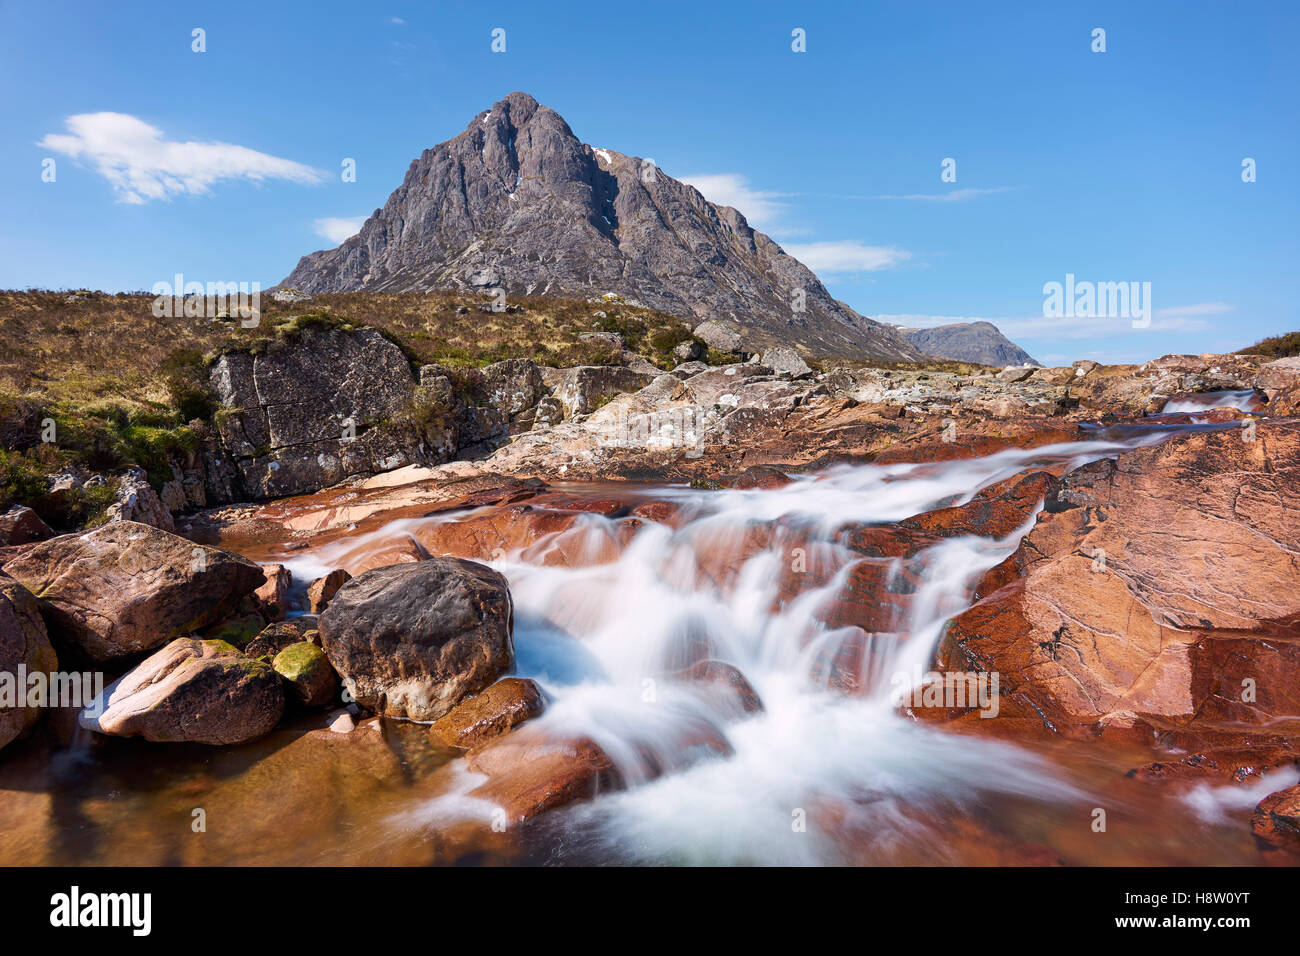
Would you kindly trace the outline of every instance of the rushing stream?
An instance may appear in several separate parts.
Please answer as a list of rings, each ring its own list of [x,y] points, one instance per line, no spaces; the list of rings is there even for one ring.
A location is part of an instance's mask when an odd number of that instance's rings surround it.
[[[679,486],[619,487],[619,500],[671,504],[670,523],[643,522],[628,542],[613,517],[584,513],[570,529],[490,560],[508,579],[514,601],[517,672],[541,684],[549,708],[528,726],[563,738],[590,737],[613,759],[628,786],[542,817],[505,859],[538,862],[756,863],[760,864],[1041,862],[1033,847],[1092,863],[1228,861],[1248,852],[1236,793],[1201,787],[1192,801],[1112,791],[1121,758],[948,731],[900,715],[897,694],[924,679],[947,620],[971,604],[974,582],[1013,551],[1034,518],[1003,538],[950,537],[905,558],[867,558],[845,545],[845,528],[891,522],[969,501],[982,489],[1036,468],[1061,471],[1158,441],[1190,425],[1169,425],[1028,450],[1012,449],[974,460],[919,464],[837,466],[776,488],[700,490]],[[484,824],[494,807],[465,795],[481,778],[444,756],[410,793],[386,798],[344,832],[306,834],[297,862],[401,859],[394,848],[469,821]],[[338,566],[342,557],[383,547],[432,525],[474,516],[464,512],[403,519],[319,547],[277,555],[301,583]],[[872,630],[834,624],[834,611],[861,562],[883,564],[874,577],[893,593]],[[705,657],[737,667],[762,701],[762,711],[746,715],[731,698],[669,675]],[[1090,830],[1090,811],[1102,801],[1131,826],[1107,841]],[[551,486],[571,496],[609,497],[609,487]],[[591,561],[553,561],[558,546]],[[768,533],[756,547],[750,533],[757,527]],[[135,814],[156,805],[137,799]]]

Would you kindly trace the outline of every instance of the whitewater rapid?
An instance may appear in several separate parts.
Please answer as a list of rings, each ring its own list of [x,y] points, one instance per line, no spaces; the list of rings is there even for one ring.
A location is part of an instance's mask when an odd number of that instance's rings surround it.
[[[889,859],[899,845],[929,850],[940,863],[950,840],[935,823],[953,813],[1020,799],[1056,807],[1085,805],[1086,794],[1047,760],[1011,743],[936,730],[898,714],[897,686],[918,682],[932,660],[946,622],[969,606],[978,578],[1013,552],[1037,514],[1005,538],[962,536],[945,539],[889,567],[885,580],[917,580],[903,611],[874,633],[824,623],[825,612],[839,603],[856,564],[872,560],[844,546],[842,532],[850,526],[886,523],[968,501],[986,487],[1035,468],[1076,466],[1162,440],[1178,429],[1164,428],[1122,436],[1000,452],[979,459],[920,464],[840,465],[772,489],[637,488],[640,497],[668,501],[679,509],[673,526],[646,521],[614,561],[581,567],[546,566],[546,540],[488,562],[508,579],[514,601],[517,674],[537,680],[549,699],[548,709],[529,726],[561,738],[590,737],[612,758],[628,787],[549,816],[544,826],[554,836],[548,859],[729,864],[815,864]],[[764,709],[748,716],[724,696],[668,675],[702,656],[735,666],[758,693]],[[443,822],[458,815],[484,818],[484,808],[463,796],[472,779],[429,806],[423,820]],[[299,580],[324,572],[340,552],[357,548],[353,537],[286,561]],[[604,538],[617,538],[613,519],[584,513],[576,525],[596,554]],[[833,686],[827,662],[846,657],[858,662],[863,681],[852,694]],[[421,523],[462,519],[465,514],[393,522],[368,537],[376,546],[410,533]],[[790,595],[790,562],[797,559],[818,570]],[[746,533],[764,524],[774,530],[766,546],[744,553]],[[741,555],[719,574],[716,556]]]

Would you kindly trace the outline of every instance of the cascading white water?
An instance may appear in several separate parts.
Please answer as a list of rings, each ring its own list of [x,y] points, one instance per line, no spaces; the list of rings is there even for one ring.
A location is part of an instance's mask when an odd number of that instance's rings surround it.
[[[825,624],[825,610],[836,605],[857,562],[870,561],[845,546],[838,533],[850,525],[889,522],[970,500],[981,489],[1038,466],[1069,467],[1165,439],[1171,430],[1156,430],[1113,441],[1086,441],[998,453],[974,460],[921,464],[838,466],[770,490],[639,489],[642,496],[669,500],[679,506],[678,528],[647,522],[615,560],[581,567],[545,566],[546,541],[492,563],[509,579],[515,606],[518,673],[538,680],[551,699],[547,711],[531,726],[560,737],[588,737],[609,753],[629,786],[557,815],[567,853],[605,860],[731,863],[819,863],[886,855],[900,840],[942,855],[946,842],[929,821],[945,807],[971,807],[991,800],[1026,799],[1068,805],[1084,795],[1046,761],[1008,743],[933,730],[897,714],[897,675],[919,675],[931,660],[946,621],[969,605],[976,580],[1013,551],[1033,520],[1003,539],[968,536],[945,539],[886,569],[886,583],[905,570],[919,580],[903,613],[873,633]],[[729,701],[669,674],[701,657],[724,661],[740,670],[764,703],[762,712],[746,717]],[[296,576],[311,577],[357,541],[349,539],[288,561]],[[862,682],[853,694],[831,686],[827,662],[847,654],[862,663]],[[796,545],[804,551],[809,583],[789,593],[791,554]],[[594,539],[613,534],[611,519],[588,513],[577,525]],[[747,530],[763,524],[776,528],[766,545],[746,554],[741,547]],[[376,544],[409,533],[414,523],[407,518],[371,535]],[[459,793],[448,798],[433,817],[473,812]],[[708,566],[716,555],[738,555],[726,574]]]
[[[1229,408],[1247,412],[1259,409],[1260,401],[1254,389],[1244,389],[1204,393],[1166,402],[1160,414],[1204,412],[1214,408]]]

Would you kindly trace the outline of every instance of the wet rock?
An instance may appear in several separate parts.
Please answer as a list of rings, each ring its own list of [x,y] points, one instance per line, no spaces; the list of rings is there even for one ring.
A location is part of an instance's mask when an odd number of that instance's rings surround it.
[[[176,640],[141,663],[105,690],[102,712],[93,706],[83,711],[79,722],[87,729],[110,736],[139,736],[153,742],[190,742],[215,745],[239,744],[265,735],[277,725],[285,705],[280,679],[270,665],[247,657],[223,641],[183,639]]]
[[[1251,828],[1260,846],[1267,851],[1280,851],[1290,854],[1300,861],[1300,786],[1294,786],[1271,794],[1259,803],[1251,819]]]
[[[42,714],[42,708],[26,706],[28,685],[18,681],[19,667],[24,668],[27,675],[40,674],[49,675],[58,670],[57,656],[49,640],[35,599],[29,591],[7,574],[0,573],[0,749],[26,733],[36,724]]]
[[[482,565],[459,559],[434,557],[422,562],[379,568],[367,572],[343,585],[320,618],[319,629],[324,650],[357,704],[381,715],[435,721],[468,695],[482,691],[513,665],[512,604],[504,576]]]
[[[675,679],[687,681],[708,687],[730,706],[739,712],[747,715],[762,712],[764,708],[761,699],[742,672],[733,665],[717,660],[704,660],[685,670],[673,675]]]
[[[482,743],[490,738],[502,735],[521,723],[541,714],[545,706],[543,694],[537,684],[529,679],[505,678],[493,684],[480,694],[463,701],[432,725],[433,732],[449,745],[468,748]]]
[[[599,793],[622,788],[622,777],[607,754],[590,738],[556,739],[525,731],[504,736],[472,750],[467,757],[470,770],[488,775],[489,780],[471,792],[471,796],[495,803],[505,811],[507,821],[515,824],[527,821],[546,811],[594,797]]]
[[[271,667],[286,681],[291,697],[299,704],[306,707],[316,707],[328,705],[335,697],[338,689],[338,678],[322,650],[314,644],[304,641],[287,647],[275,655]]]
[[[315,580],[308,586],[307,595],[310,614],[318,614],[325,610],[330,601],[341,587],[353,577],[346,570],[338,568]]]
[[[1281,638],[1300,611],[1300,423],[1263,422],[1253,442],[1233,432],[1195,433],[1122,455],[1115,464],[1095,465],[1063,480],[1056,511],[1045,511],[1000,574],[1001,586],[951,623],[943,648],[943,659],[955,670],[999,671],[1003,693],[1033,707],[1047,726],[1064,733],[1102,725],[1123,714],[1176,727],[1218,729],[1226,739],[1275,722],[1276,715],[1300,713],[1300,647]]]
[[[270,659],[275,657],[279,652],[290,646],[307,640],[307,629],[300,621],[272,623],[261,630],[257,636],[244,647],[243,652],[249,657]]]
[[[87,533],[61,536],[29,546],[22,554],[6,563],[4,571],[20,581],[41,600],[42,613],[52,638],[78,647],[96,661],[109,661],[158,647],[174,637],[209,626],[226,617],[242,599],[264,581],[260,567],[235,554],[196,544],[176,535],[136,522],[117,521]]]
[[[30,507],[16,505],[0,517],[0,547],[7,547],[45,540],[53,536],[53,532]]]
[[[268,623],[283,620],[289,608],[289,601],[292,576],[288,569],[279,564],[263,565],[265,582],[253,592],[253,601]]]

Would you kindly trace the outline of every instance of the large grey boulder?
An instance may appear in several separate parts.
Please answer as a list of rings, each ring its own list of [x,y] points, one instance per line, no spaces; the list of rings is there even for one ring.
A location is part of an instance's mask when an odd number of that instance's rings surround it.
[[[708,320],[699,324],[694,331],[695,337],[703,342],[709,347],[722,352],[735,353],[740,351],[743,343],[742,333],[736,326],[716,320]]]
[[[636,391],[652,382],[657,375],[652,375],[621,366],[581,366],[562,370],[554,384],[551,397],[558,405],[564,420],[591,413],[619,394]]]
[[[117,521],[86,533],[65,535],[31,545],[6,563],[4,571],[36,595],[51,636],[81,649],[93,660],[105,662],[156,648],[173,638],[223,620],[241,599],[264,583],[264,573],[256,564],[230,552],[198,545],[177,535],[138,522]]]
[[[436,721],[466,696],[483,690],[514,666],[512,603],[504,576],[483,565],[457,558],[436,557],[413,563],[381,567],[361,574],[341,587],[317,622],[324,651],[356,703],[383,716]]]
[[[261,737],[276,726],[284,710],[285,698],[280,676],[267,662],[250,658],[222,640],[177,639],[138,665],[105,690],[102,699],[82,711],[78,721],[86,728],[105,735],[125,737],[138,736],[153,742],[189,742],[216,745],[238,744]]]
[[[760,363],[771,368],[774,373],[798,379],[812,375],[812,369],[796,351],[787,347],[776,347],[765,350],[761,355]]]
[[[222,406],[215,418],[224,450],[236,460],[248,496],[259,499],[311,492],[356,475],[368,475],[424,460],[424,439],[416,428],[393,425],[415,403],[417,383],[407,360],[399,348],[375,329],[307,328],[294,340],[277,341],[260,353],[232,352],[219,357],[209,371],[210,382]]]

